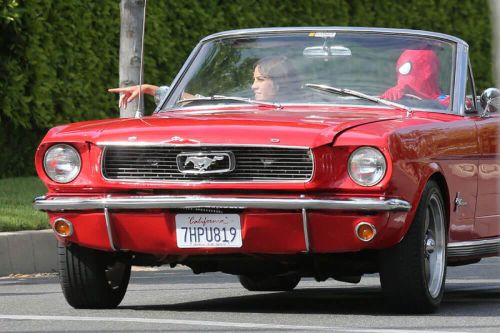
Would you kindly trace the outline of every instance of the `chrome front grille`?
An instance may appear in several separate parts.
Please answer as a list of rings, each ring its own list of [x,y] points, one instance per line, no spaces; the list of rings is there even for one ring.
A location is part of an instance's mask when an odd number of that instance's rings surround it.
[[[302,148],[247,147],[243,146],[214,146],[192,147],[166,146],[105,146],[102,163],[102,173],[105,178],[111,180],[168,181],[196,181],[207,180],[219,182],[276,181],[289,182],[304,182],[311,179],[313,171],[313,162],[311,150]],[[177,155],[188,153],[201,153],[215,152],[230,152],[234,155],[235,163],[234,171],[224,173],[196,174],[183,173],[179,170],[177,164]]]

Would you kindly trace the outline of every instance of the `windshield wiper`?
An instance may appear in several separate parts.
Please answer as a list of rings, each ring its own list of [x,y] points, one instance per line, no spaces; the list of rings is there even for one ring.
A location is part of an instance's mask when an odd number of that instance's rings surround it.
[[[241,97],[230,96],[216,95],[205,97],[206,96],[192,98],[182,99],[175,103],[184,103],[198,101],[225,101],[223,100],[232,101],[238,101],[257,105],[261,105],[278,109],[282,109],[284,107],[278,103],[258,101],[253,99]]]
[[[408,116],[412,114],[412,109],[408,106],[383,99],[378,97],[372,96],[353,90],[342,88],[338,88],[326,85],[318,84],[314,84],[308,83],[304,85],[309,88],[321,91],[347,96],[352,96],[377,103],[392,107],[398,109],[402,109],[406,111]]]

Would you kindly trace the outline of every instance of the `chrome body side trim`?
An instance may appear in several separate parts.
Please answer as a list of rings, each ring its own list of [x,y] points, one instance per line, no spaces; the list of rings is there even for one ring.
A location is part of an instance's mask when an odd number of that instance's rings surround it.
[[[500,237],[488,239],[472,241],[456,242],[448,244],[448,257],[456,257],[479,256],[489,254],[495,254],[500,255]]]
[[[44,211],[75,211],[105,209],[127,209],[131,210],[144,209],[165,209],[210,207],[215,208],[236,208],[240,209],[251,208],[258,208],[276,210],[299,210],[304,209],[370,211],[409,211],[412,207],[407,201],[396,199],[354,198],[329,200],[325,199],[312,199],[296,197],[292,198],[263,198],[239,197],[193,196],[145,196],[109,197],[98,198],[72,197],[37,197],[34,201],[34,208]]]
[[[306,253],[309,253],[310,251],[310,244],[308,228],[308,222],[307,211],[304,207],[302,210],[302,215],[303,227],[304,237],[305,243]]]
[[[115,245],[113,235],[112,227],[111,223],[111,217],[108,208],[104,208],[104,214],[106,223],[106,227],[109,241],[111,249],[114,251],[117,251],[117,247]]]

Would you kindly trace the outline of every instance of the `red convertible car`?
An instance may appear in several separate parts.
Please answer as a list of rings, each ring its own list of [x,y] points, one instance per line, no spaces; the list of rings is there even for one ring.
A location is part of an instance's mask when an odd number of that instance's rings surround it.
[[[364,274],[378,272],[386,305],[393,311],[434,312],[442,300],[447,266],[476,263],[483,257],[499,255],[500,243],[499,89],[489,88],[477,97],[466,42],[441,33],[394,29],[323,27],[319,28],[280,28],[237,30],[206,36],[196,47],[151,116],[140,118],[97,120],[58,126],[50,130],[36,151],[36,171],[49,190],[46,196],[35,198],[34,207],[47,212],[59,244],[60,276],[63,292],[69,304],[76,308],[116,308],[126,293],[132,265],[186,265],[197,273],[220,271],[237,275],[246,290],[293,290],[303,276],[357,283]]]

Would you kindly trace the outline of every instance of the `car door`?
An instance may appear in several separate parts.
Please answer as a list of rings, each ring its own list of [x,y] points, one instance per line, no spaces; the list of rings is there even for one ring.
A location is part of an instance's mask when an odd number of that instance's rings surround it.
[[[478,169],[478,191],[476,211],[475,233],[481,237],[489,237],[500,236],[500,156],[499,151],[500,147],[498,143],[500,139],[500,114],[497,112],[478,119],[477,125],[479,136],[479,145],[481,152]]]
[[[482,110],[479,110],[476,120],[480,153],[478,167],[478,187],[474,233],[481,238],[488,238],[500,236],[500,148],[499,144],[500,138],[500,115],[498,111],[484,114]],[[470,81],[472,76],[470,71],[469,76]]]

